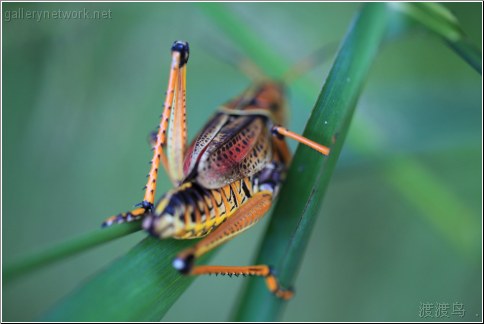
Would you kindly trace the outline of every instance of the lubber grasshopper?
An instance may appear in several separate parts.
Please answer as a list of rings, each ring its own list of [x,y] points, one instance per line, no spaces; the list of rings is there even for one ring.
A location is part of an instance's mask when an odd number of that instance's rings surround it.
[[[177,41],[172,46],[172,59],[167,91],[159,129],[153,141],[154,152],[143,201],[133,210],[110,217],[102,224],[105,226],[142,219],[143,228],[151,235],[161,238],[191,239],[205,237],[193,246],[179,253],[173,262],[174,268],[186,275],[219,274],[261,276],[265,278],[268,289],[278,297],[285,299],[291,299],[293,292],[280,286],[271,268],[266,265],[244,266],[217,266],[195,265],[196,259],[254,225],[268,211],[278,192],[291,159],[291,154],[285,140],[286,136],[308,146],[325,155],[329,155],[329,148],[294,133],[281,126],[285,124],[285,101],[283,84],[275,81],[259,81],[236,98],[221,106],[187,149],[186,144],[186,68],[189,56],[189,47],[187,42]],[[175,187],[154,204],[157,178],[160,164],[165,168]]]

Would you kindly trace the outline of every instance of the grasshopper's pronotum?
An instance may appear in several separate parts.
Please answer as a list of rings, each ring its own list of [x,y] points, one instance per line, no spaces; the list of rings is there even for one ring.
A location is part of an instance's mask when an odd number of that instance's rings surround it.
[[[291,159],[291,154],[285,141],[286,136],[306,145],[325,155],[330,154],[328,148],[283,128],[285,121],[285,98],[282,83],[274,81],[259,81],[236,98],[221,106],[190,145],[186,146],[186,70],[189,54],[188,42],[176,41],[172,47],[172,60],[165,102],[159,130],[153,145],[154,152],[143,201],[133,210],[110,217],[104,222],[103,226],[143,219],[143,227],[149,234],[161,238],[191,239],[205,237],[189,248],[180,252],[173,262],[173,267],[183,274],[193,275],[212,274],[247,275],[261,276],[265,279],[268,289],[277,296],[284,299],[291,299],[293,291],[282,288],[270,267],[266,265],[242,266],[216,266],[194,265],[197,258],[239,234],[253,225],[267,212],[278,192]],[[175,188],[168,192],[155,204],[156,184],[160,163],[171,178]]]

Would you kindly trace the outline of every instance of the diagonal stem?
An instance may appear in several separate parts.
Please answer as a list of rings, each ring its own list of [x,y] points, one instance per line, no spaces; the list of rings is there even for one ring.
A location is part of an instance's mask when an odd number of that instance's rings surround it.
[[[141,230],[140,222],[133,222],[120,225],[105,229],[100,229],[57,245],[42,251],[24,257],[10,264],[7,264],[3,270],[3,278],[6,283],[56,262],[76,255],[92,248],[116,239]]]
[[[282,190],[257,259],[257,263],[264,262],[275,265],[283,285],[289,286],[293,283],[300,265],[314,223],[321,207],[324,195],[343,145],[357,101],[372,63],[385,34],[387,24],[386,5],[373,3],[365,5],[354,21],[340,49],[327,80],[317,101],[303,135],[315,139],[318,143],[331,144],[331,153],[327,159],[309,153],[307,148],[299,146],[285,184]],[[280,317],[285,303],[267,293],[259,281],[251,280],[245,290],[235,317],[237,321],[274,321]],[[293,193],[298,192],[297,198]]]

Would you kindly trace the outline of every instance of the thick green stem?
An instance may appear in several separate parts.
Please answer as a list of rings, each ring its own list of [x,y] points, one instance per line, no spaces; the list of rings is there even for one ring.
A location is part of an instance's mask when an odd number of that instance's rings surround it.
[[[331,153],[327,159],[315,154],[308,154],[308,148],[299,146],[285,184],[276,207],[257,259],[257,263],[268,263],[275,266],[283,285],[289,286],[293,283],[301,262],[310,234],[312,226],[319,212],[323,198],[345,139],[356,104],[369,70],[384,36],[387,24],[387,10],[385,4],[366,4],[354,21],[345,39],[305,129],[304,136],[325,144],[331,145]],[[251,280],[246,288],[235,318],[240,321],[274,321],[280,317],[285,303],[268,292],[261,280]],[[293,192],[298,192],[297,198]]]

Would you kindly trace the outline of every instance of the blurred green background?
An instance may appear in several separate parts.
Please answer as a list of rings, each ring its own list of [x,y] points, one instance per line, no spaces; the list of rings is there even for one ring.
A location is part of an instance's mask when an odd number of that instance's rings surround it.
[[[331,184],[296,283],[297,297],[287,305],[283,321],[388,321],[451,320],[482,321],[481,212],[482,204],[482,106],[481,77],[434,35],[418,29],[386,43],[379,54],[359,103],[350,133]],[[72,3],[3,3],[3,60],[2,143],[3,151],[2,264],[97,228],[105,217],[129,208],[140,200],[150,157],[147,141],[148,133],[157,126],[167,79],[170,45],[176,38],[190,41],[191,55],[188,71],[188,113],[189,135],[193,137],[216,107],[244,89],[250,80],[220,59],[225,49],[238,49],[195,3]],[[225,5],[288,61],[295,62],[325,44],[341,40],[360,4],[310,3],[240,3]],[[32,321],[67,293],[133,246],[145,234],[136,233],[2,286],[3,321]],[[223,321],[229,318],[244,279],[205,277],[197,279],[163,319],[173,321]],[[406,174],[391,175],[395,160],[405,162],[409,159],[420,164],[438,180],[438,191],[429,190],[419,205],[396,189],[395,181],[405,180]],[[251,264],[268,219],[220,249],[211,263],[240,265]],[[330,60],[306,75],[315,82],[313,101],[288,87],[291,113],[290,128],[301,133],[330,65]],[[110,19],[89,20],[83,19],[6,19],[6,13],[20,10],[110,10]],[[481,3],[448,3],[471,39],[481,46]],[[420,318],[421,303],[449,303],[449,318]],[[436,213],[441,191],[463,208],[444,217]],[[380,152],[370,154],[372,143],[361,143],[357,129],[373,133]],[[453,303],[463,304],[465,317],[451,314]],[[161,193],[171,187],[165,175],[157,192]]]

